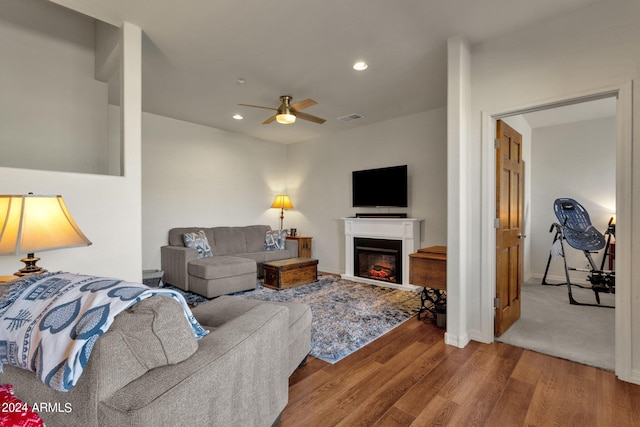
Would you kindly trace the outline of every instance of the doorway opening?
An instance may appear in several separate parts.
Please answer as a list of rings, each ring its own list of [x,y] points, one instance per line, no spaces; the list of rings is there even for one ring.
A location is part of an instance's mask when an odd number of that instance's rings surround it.
[[[526,136],[524,140],[527,176],[526,206],[528,214],[526,220],[526,251],[527,267],[522,278],[522,317],[497,340],[551,355],[611,370],[615,368],[615,345],[614,338],[615,322],[613,310],[602,308],[594,313],[581,307],[570,305],[565,286],[558,288],[540,285],[553,242],[553,233],[549,233],[550,226],[557,221],[553,208],[554,199],[569,197],[578,200],[588,211],[595,228],[604,232],[611,217],[615,212],[616,99],[611,97],[510,117],[502,119],[521,129]],[[559,257],[551,261],[547,283],[565,283],[563,258]],[[582,253],[565,245],[568,264],[582,269],[586,267]],[[590,287],[586,272],[571,272],[572,281],[581,286]],[[583,301],[593,301],[592,291],[574,289]],[[614,295],[605,295],[603,305],[614,302]],[[605,254],[601,252],[592,255],[599,260]]]
[[[621,379],[630,378],[631,354],[631,309],[629,301],[630,291],[630,219],[631,206],[626,199],[631,200],[631,136],[632,98],[631,81],[623,85],[569,99],[563,99],[547,104],[496,114],[483,113],[483,176],[486,183],[483,187],[483,200],[487,201],[483,207],[483,249],[482,260],[483,264],[491,267],[483,272],[484,302],[482,306],[483,328],[483,334],[489,343],[494,340],[494,312],[493,305],[495,294],[495,231],[493,227],[495,206],[490,202],[495,200],[495,159],[494,146],[495,124],[497,120],[535,112],[610,98],[615,99],[616,109],[615,126],[616,130],[615,155],[615,209],[617,220],[616,276],[618,284],[615,297],[615,328],[611,332],[615,337],[615,372]],[[524,213],[529,220],[532,215],[531,206]]]

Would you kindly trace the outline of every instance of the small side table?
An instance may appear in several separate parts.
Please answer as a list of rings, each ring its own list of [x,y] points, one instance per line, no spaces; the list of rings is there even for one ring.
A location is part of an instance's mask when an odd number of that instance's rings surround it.
[[[312,237],[292,236],[287,236],[287,240],[294,240],[298,241],[298,257],[305,258],[312,258]]]
[[[417,318],[420,319],[421,314],[424,310],[431,312],[435,320],[437,308],[446,303],[446,246],[433,246],[420,249],[415,253],[409,255],[410,259],[410,283],[417,286],[422,286],[421,303]],[[433,308],[429,309],[425,303],[428,301],[433,304]]]

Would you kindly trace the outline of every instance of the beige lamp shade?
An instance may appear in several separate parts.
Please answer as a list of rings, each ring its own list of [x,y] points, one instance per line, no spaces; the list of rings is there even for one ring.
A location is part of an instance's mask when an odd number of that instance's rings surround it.
[[[91,245],[92,244],[79,228],[69,213],[61,196],[47,196],[31,195],[0,195],[0,255],[17,254],[29,254],[42,251]]]
[[[271,207],[273,208],[286,209],[293,209],[293,206],[291,201],[288,195],[277,195]]]

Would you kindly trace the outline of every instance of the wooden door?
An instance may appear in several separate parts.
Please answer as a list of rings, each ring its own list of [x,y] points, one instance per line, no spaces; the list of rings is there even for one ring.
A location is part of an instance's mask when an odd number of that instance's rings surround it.
[[[499,220],[496,229],[496,286],[495,335],[500,336],[520,317],[521,307],[521,285],[523,276],[524,226],[523,222],[524,208],[524,163],[522,159],[522,136],[500,119],[497,123],[496,144],[496,216]]]

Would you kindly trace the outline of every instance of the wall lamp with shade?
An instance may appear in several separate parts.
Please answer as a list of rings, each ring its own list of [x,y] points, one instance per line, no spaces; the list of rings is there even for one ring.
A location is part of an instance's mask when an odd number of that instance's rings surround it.
[[[277,195],[271,207],[272,208],[277,208],[281,209],[280,218],[280,230],[284,229],[283,228],[284,209],[293,209],[292,203],[288,195]]]
[[[36,265],[39,258],[34,256],[35,252],[92,245],[92,243],[79,228],[69,213],[61,196],[30,195],[0,195],[0,255],[8,255],[27,254],[26,258],[20,259],[26,265],[14,275],[19,276],[45,273],[45,270]]]

